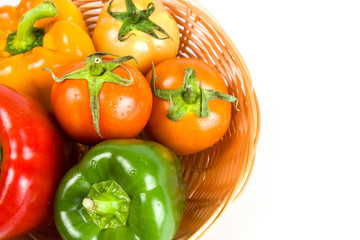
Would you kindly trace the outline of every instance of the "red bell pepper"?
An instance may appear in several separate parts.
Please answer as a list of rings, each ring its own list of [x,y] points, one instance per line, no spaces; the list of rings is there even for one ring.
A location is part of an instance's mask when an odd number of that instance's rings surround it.
[[[52,222],[52,202],[59,182],[64,174],[69,168],[71,164],[70,155],[74,154],[72,144],[67,140],[54,121],[36,101],[0,84],[0,189],[0,239],[16,237],[44,226]]]

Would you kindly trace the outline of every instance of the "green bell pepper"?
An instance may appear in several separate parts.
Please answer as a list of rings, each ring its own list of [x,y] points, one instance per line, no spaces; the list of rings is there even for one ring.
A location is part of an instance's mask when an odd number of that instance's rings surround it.
[[[55,222],[58,230],[63,239],[115,239],[124,239],[128,240],[143,239],[155,240],[160,239],[172,239],[179,227],[184,212],[186,197],[186,188],[181,171],[181,166],[176,155],[167,148],[156,142],[137,140],[110,140],[102,142],[89,150],[80,162],[65,175],[60,184],[55,199]]]

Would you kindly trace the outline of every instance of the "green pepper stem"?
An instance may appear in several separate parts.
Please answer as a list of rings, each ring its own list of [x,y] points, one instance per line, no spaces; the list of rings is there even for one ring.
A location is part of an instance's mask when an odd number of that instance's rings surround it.
[[[118,227],[125,226],[126,224],[129,213],[129,209],[131,200],[127,194],[117,182],[113,180],[106,180],[106,181],[95,183],[92,185],[89,192],[82,202],[82,205],[88,213],[95,224],[101,229],[115,228]]]
[[[38,38],[41,38],[41,45],[42,41],[43,33],[39,35],[34,27],[35,22],[41,19],[45,18],[54,17],[57,13],[56,7],[52,1],[48,0],[41,3],[32,9],[31,9],[24,14],[19,22],[17,30],[11,44],[8,48],[12,48],[17,49],[17,51],[21,53],[25,52],[36,42]]]
[[[93,197],[86,196],[83,201],[82,203],[84,207],[85,208],[89,211],[91,212],[95,212],[102,215],[113,214],[119,209],[118,199],[114,195],[114,194],[108,192],[104,192],[98,196],[91,196]]]
[[[98,196],[87,196],[84,198],[82,203],[84,208],[91,212],[94,212],[103,215],[111,214],[113,215],[119,208],[118,200],[116,196],[114,196],[114,194],[108,192],[104,192]]]

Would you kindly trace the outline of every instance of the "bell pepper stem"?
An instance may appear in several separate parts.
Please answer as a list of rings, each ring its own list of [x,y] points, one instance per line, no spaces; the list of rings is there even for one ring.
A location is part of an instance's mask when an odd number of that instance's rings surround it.
[[[126,224],[129,213],[129,207],[131,201],[129,197],[119,184],[113,180],[108,180],[93,184],[89,192],[82,202],[82,205],[88,213],[95,224],[101,229],[115,228],[118,227],[125,226]]]
[[[52,1],[48,0],[41,3],[35,7],[26,12],[22,17],[19,22],[17,30],[13,33],[9,35],[6,50],[13,54],[17,54],[27,52],[37,46],[41,46],[44,33],[42,29],[38,29],[33,27],[36,21],[44,18],[55,17],[58,11],[56,7]]]
[[[95,196],[91,197],[87,196],[84,198],[82,203],[85,209],[89,210],[87,211],[95,212],[102,215],[112,214],[112,215],[118,210],[119,206],[117,199],[112,193],[105,192],[97,196]]]

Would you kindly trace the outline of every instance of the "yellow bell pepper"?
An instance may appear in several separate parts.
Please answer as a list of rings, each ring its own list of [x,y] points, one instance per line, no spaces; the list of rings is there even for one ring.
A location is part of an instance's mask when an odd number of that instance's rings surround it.
[[[8,86],[32,97],[36,99],[50,110],[50,90],[53,81],[51,77],[46,71],[42,71],[43,68],[50,68],[56,73],[61,70],[66,66],[86,57],[95,51],[92,41],[90,37],[81,13],[71,0],[54,0],[50,1],[36,0],[22,0],[17,7],[9,6],[4,6],[0,7],[0,84]]]

